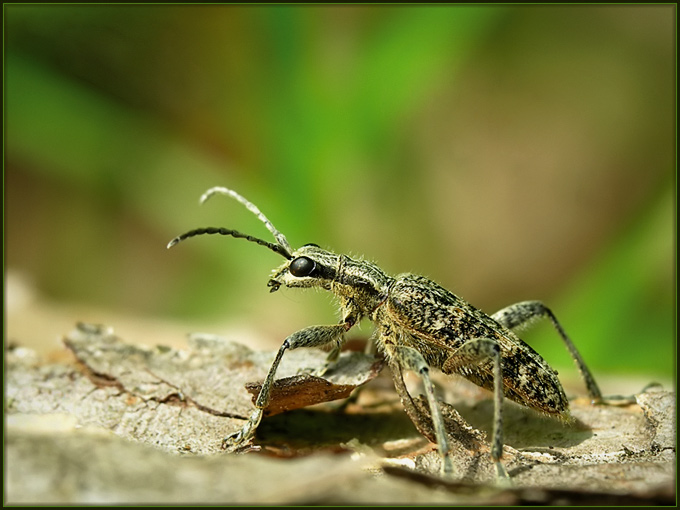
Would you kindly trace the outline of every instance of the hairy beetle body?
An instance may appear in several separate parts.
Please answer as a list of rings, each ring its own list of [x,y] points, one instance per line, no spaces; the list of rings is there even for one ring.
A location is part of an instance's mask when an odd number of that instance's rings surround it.
[[[230,449],[238,448],[252,439],[266,407],[277,368],[286,350],[334,344],[338,347],[344,340],[344,334],[361,320],[368,317],[376,326],[375,341],[388,360],[404,408],[421,432],[436,440],[442,461],[442,472],[449,474],[452,470],[447,434],[429,374],[431,367],[448,374],[457,374],[494,393],[494,411],[491,453],[500,480],[508,477],[501,462],[503,444],[502,425],[502,401],[504,397],[543,413],[564,418],[568,417],[568,401],[556,373],[541,356],[514,333],[514,329],[528,325],[537,318],[546,317],[553,323],[578,367],[593,403],[602,401],[599,389],[577,350],[551,311],[538,301],[526,301],[509,306],[492,315],[486,314],[428,278],[411,274],[390,276],[373,263],[334,253],[310,243],[294,251],[286,239],[260,211],[257,207],[233,190],[218,187],[209,190],[201,197],[201,203],[217,193],[227,195],[243,204],[261,220],[277,241],[273,243],[226,228],[203,228],[190,231],[172,240],[168,248],[189,237],[205,234],[219,234],[242,238],[268,248],[287,259],[272,274],[267,284],[273,293],[283,286],[293,288],[320,288],[330,291],[338,298],[342,316],[341,323],[308,327],[294,333],[285,339],[262,385],[252,415],[240,431],[224,439],[223,446]],[[422,412],[417,411],[402,379],[403,369],[413,370],[423,380],[432,427],[423,424]]]
[[[568,402],[556,373],[540,355],[511,331],[467,302],[430,280],[421,276],[406,274],[398,277],[387,301],[387,321],[399,325],[403,332],[404,342],[419,350],[429,365],[449,374],[456,373],[484,388],[492,391],[494,386],[492,360],[486,360],[470,365],[451,367],[449,361],[468,340],[476,338],[491,338],[499,344],[502,360],[503,388],[505,397],[523,405],[548,414],[561,415],[568,411]]]

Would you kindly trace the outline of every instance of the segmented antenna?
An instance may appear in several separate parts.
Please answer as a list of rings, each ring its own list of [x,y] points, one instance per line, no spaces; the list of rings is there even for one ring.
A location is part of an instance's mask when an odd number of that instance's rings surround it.
[[[205,234],[217,234],[231,236],[237,238],[242,238],[266,247],[288,259],[292,258],[290,254],[280,245],[268,242],[259,238],[252,236],[231,229],[212,227],[194,229],[179,236],[170,241],[167,246],[168,249],[188,238]]]
[[[267,229],[271,232],[281,248],[283,248],[288,254],[288,259],[293,251],[286,238],[283,234],[279,232],[263,213],[259,209],[258,207],[236,192],[230,189],[223,187],[213,187],[208,190],[201,196],[200,201],[201,204],[208,200],[212,196],[217,193],[227,195],[235,199],[245,206],[250,211],[257,216],[258,219],[264,223]]]
[[[280,233],[262,212],[252,203],[236,192],[230,189],[222,187],[212,187],[200,197],[200,203],[202,204],[215,194],[225,194],[235,199],[242,204],[260,220],[273,235],[277,242],[276,244],[268,242],[256,237],[252,236],[230,229],[213,227],[194,229],[179,236],[170,241],[167,246],[168,249],[187,238],[199,235],[208,234],[217,234],[226,235],[238,238],[242,238],[266,247],[290,260],[292,257],[292,249],[284,235]]]

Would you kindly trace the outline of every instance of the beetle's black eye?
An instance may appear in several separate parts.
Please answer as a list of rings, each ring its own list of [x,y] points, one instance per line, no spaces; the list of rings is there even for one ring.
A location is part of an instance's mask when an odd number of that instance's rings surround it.
[[[315,262],[309,258],[303,256],[299,257],[292,261],[289,267],[290,272],[293,276],[300,277],[307,276],[311,274],[314,270],[316,266]]]

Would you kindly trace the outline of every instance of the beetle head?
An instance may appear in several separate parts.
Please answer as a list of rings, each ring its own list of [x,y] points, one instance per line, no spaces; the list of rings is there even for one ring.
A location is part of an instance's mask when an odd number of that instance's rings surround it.
[[[339,261],[339,256],[314,244],[307,244],[294,252],[288,261],[275,270],[268,283],[271,292],[278,290],[281,286],[306,288],[315,287],[330,289],[331,283],[337,276]]]

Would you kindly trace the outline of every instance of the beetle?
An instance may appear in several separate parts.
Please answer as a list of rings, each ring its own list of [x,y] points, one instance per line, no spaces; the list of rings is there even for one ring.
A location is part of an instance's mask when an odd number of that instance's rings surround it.
[[[298,288],[323,288],[338,297],[342,318],[338,324],[309,326],[288,336],[280,347],[263,383],[252,413],[243,428],[223,440],[223,449],[235,450],[252,440],[268,403],[276,372],[284,353],[289,349],[333,345],[337,354],[347,331],[367,317],[375,326],[375,342],[388,361],[397,390],[407,413],[420,431],[433,430],[441,460],[441,472],[448,477],[454,471],[442,411],[438,404],[430,374],[432,367],[446,374],[458,374],[494,394],[494,414],[490,454],[499,480],[509,479],[501,460],[503,449],[502,400],[506,398],[545,414],[564,418],[568,416],[569,403],[556,373],[536,351],[518,337],[514,331],[544,317],[549,319],[561,337],[580,372],[592,403],[602,403],[602,394],[582,357],[550,309],[538,301],[525,301],[507,307],[490,316],[428,278],[407,273],[391,277],[374,263],[326,250],[315,244],[307,244],[294,251],[285,237],[254,204],[235,191],[222,187],[212,187],[201,196],[200,204],[217,194],[225,195],[238,201],[261,220],[275,239],[273,243],[232,229],[212,227],[191,230],[169,241],[168,248],[186,239],[203,234],[216,234],[242,238],[266,247],[286,259],[272,274],[267,284],[272,293],[283,287]],[[417,408],[403,381],[403,369],[415,372],[423,382],[429,418]]]

